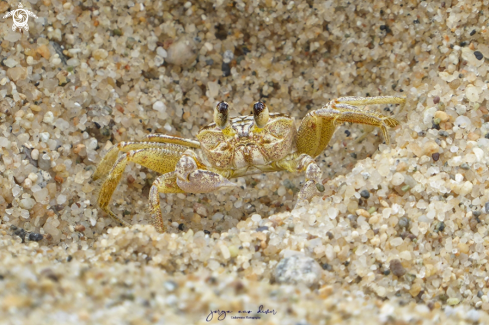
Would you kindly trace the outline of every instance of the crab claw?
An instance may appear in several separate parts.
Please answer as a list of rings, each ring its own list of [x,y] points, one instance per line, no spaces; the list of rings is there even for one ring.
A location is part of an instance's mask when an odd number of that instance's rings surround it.
[[[186,192],[193,193],[206,193],[214,191],[223,188],[236,187],[240,186],[230,181],[224,177],[216,173],[206,170],[199,169],[192,172],[188,175],[188,182],[177,177],[177,183],[180,188]]]
[[[321,193],[325,191],[325,189],[323,185],[313,180],[308,180],[304,185],[298,195],[298,199],[294,208],[296,208],[304,203],[304,202],[309,201],[315,196],[317,196]]]
[[[203,169],[199,169],[196,160],[196,156],[194,152],[189,150],[184,153],[177,164],[175,169],[177,176],[177,184],[179,188],[188,193],[207,193],[219,189],[229,187],[238,187],[239,185],[230,181],[222,175]]]

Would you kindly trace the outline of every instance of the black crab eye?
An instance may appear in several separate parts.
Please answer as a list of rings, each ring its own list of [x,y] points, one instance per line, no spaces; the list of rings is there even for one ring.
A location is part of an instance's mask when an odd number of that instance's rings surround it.
[[[228,123],[229,117],[228,118],[229,105],[225,102],[219,102],[216,106],[214,110],[214,121],[219,128],[222,129],[226,128]]]
[[[263,128],[267,123],[269,119],[269,111],[267,107],[264,103],[260,102],[258,102],[253,105],[253,113],[255,121],[255,123],[259,128]]]
[[[229,105],[225,102],[219,102],[217,106],[218,111],[222,114],[226,114],[228,110]]]
[[[266,105],[265,104],[261,102],[258,102],[254,104],[253,108],[253,112],[255,115],[259,115],[266,107]]]

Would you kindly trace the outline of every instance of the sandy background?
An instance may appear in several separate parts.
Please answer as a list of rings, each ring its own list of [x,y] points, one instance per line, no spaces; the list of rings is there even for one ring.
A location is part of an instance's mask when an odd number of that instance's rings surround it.
[[[29,33],[12,31],[12,18],[0,19],[0,219],[0,324],[205,324],[210,311],[231,311],[222,322],[215,313],[212,322],[231,324],[378,324],[489,323],[487,213],[489,124],[487,76],[489,54],[488,1],[170,1],[23,1],[24,6],[40,18],[29,18]],[[134,227],[118,228],[96,206],[98,184],[90,180],[97,163],[113,143],[138,140],[151,132],[194,138],[200,127],[212,122],[212,108],[220,99],[229,102],[233,115],[249,114],[253,102],[264,100],[272,111],[290,114],[298,120],[336,97],[354,96],[405,95],[407,107],[371,107],[401,120],[401,125],[389,131],[393,144],[385,146],[380,132],[355,125],[340,126],[326,151],[317,160],[324,174],[325,196],[301,208],[293,209],[304,175],[280,173],[239,178],[240,189],[203,195],[161,195],[162,212],[167,216],[168,233],[159,234],[148,224],[147,195],[156,173],[130,163],[110,207]],[[0,14],[16,9],[18,1],[1,1]],[[231,319],[246,310],[254,320]],[[276,314],[257,314],[260,304]]]

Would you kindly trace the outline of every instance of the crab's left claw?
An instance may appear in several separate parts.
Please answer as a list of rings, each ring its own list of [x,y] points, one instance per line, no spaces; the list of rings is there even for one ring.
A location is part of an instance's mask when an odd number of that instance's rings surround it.
[[[181,157],[175,169],[177,176],[177,181],[178,187],[188,193],[208,193],[222,188],[233,187],[238,187],[238,185],[228,180],[228,179],[221,175],[205,169],[205,167],[198,160],[195,154],[192,150],[188,150]]]

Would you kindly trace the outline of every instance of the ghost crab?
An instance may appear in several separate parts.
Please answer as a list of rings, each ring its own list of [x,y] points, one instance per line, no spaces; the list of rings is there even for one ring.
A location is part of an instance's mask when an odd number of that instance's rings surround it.
[[[306,180],[298,196],[298,202],[309,200],[323,191],[322,172],[314,160],[327,146],[337,126],[344,122],[365,124],[380,128],[387,144],[390,144],[386,126],[393,127],[399,124],[398,120],[358,106],[382,104],[405,104],[405,99],[400,97],[386,96],[384,97],[347,97],[335,99],[320,109],[308,113],[296,129],[294,119],[282,113],[271,113],[264,103],[258,102],[253,105],[253,115],[229,118],[229,104],[222,101],[214,107],[214,122],[202,128],[197,135],[198,141],[160,134],[149,134],[143,142],[122,142],[112,148],[100,162],[93,176],[94,180],[105,177],[98,198],[99,207],[122,225],[129,225],[110,210],[109,203],[128,162],[134,162],[162,174],[154,180],[149,195],[149,203],[152,223],[160,233],[165,231],[159,200],[159,193],[207,193],[218,189],[238,186],[229,179],[247,175],[276,171],[305,172]],[[199,157],[193,149],[201,149]],[[118,158],[119,152],[126,153]]]

